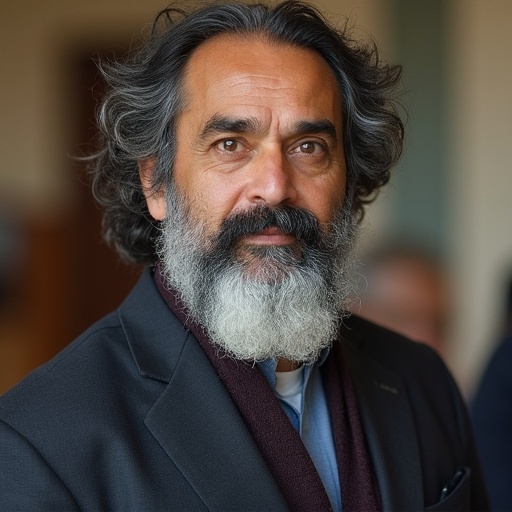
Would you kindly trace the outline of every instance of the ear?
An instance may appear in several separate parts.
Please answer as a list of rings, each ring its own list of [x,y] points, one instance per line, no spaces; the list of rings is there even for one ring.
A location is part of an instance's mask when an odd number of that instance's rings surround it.
[[[154,168],[156,164],[156,160],[152,157],[138,162],[138,165],[140,178],[143,192],[145,196],[149,212],[154,219],[160,221],[164,219],[166,215],[165,190],[164,188],[160,189],[157,191],[152,190],[153,174]]]

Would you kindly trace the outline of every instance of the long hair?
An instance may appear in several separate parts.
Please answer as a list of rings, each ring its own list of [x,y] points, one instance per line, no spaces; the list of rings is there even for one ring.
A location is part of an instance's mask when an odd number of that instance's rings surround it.
[[[101,142],[101,149],[93,158],[92,185],[95,198],[104,208],[103,228],[105,239],[127,260],[138,263],[153,263],[156,257],[154,240],[159,231],[158,224],[149,214],[138,173],[138,162],[151,157],[156,163],[153,175],[153,187],[156,191],[171,181],[176,144],[176,121],[183,104],[183,80],[185,68],[191,55],[199,45],[217,35],[234,34],[244,37],[261,36],[274,43],[291,45],[314,50],[329,64],[338,82],[342,97],[344,145],[347,167],[347,186],[346,199],[352,206],[355,215],[362,219],[365,205],[373,200],[379,188],[388,182],[390,170],[399,158],[402,149],[403,127],[397,108],[397,95],[401,72],[400,66],[389,66],[381,61],[373,41],[362,43],[353,39],[347,22],[340,30],[332,27],[315,7],[298,1],[288,0],[272,7],[261,4],[213,4],[188,13],[173,6],[161,12],[155,20],[151,36],[141,49],[127,61],[99,65],[109,89],[98,111]]]

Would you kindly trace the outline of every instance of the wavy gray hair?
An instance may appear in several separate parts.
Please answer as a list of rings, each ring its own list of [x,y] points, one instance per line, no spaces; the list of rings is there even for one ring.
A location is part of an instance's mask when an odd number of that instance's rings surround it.
[[[317,9],[300,1],[288,0],[271,7],[261,4],[214,4],[189,13],[174,6],[163,11],[156,18],[151,36],[145,45],[126,62],[99,65],[110,89],[98,110],[102,149],[92,157],[92,187],[95,198],[105,209],[103,224],[105,238],[128,261],[148,264],[156,261],[155,241],[159,232],[158,223],[149,216],[138,172],[138,162],[151,157],[156,161],[153,177],[154,191],[171,182],[176,141],[175,123],[182,106],[182,86],[185,67],[193,51],[206,40],[221,34],[234,34],[250,37],[255,34],[265,37],[270,41],[314,50],[326,60],[338,81],[343,101],[344,146],[347,165],[347,198],[355,214],[362,218],[365,205],[373,200],[379,188],[388,182],[391,169],[400,157],[403,139],[403,125],[398,113],[397,93],[401,75],[401,66],[388,66],[380,60],[375,44],[357,42],[352,37],[347,23],[339,30],[331,26]]]

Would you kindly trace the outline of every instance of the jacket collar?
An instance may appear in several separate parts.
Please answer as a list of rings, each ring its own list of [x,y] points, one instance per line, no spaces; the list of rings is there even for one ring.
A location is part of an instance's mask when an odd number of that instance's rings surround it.
[[[257,448],[233,402],[198,343],[171,312],[157,290],[150,270],[146,270],[138,284],[117,311],[140,375],[168,383],[145,418],[147,427],[208,506],[213,510],[235,509],[251,511],[256,503],[263,510],[286,510],[286,505]],[[384,511],[423,509],[422,476],[416,430],[405,385],[400,376],[373,358],[365,348],[367,335],[360,327],[361,321],[348,318],[341,332],[346,357],[354,379],[362,423],[380,491]]]
[[[269,472],[254,441],[227,391],[198,343],[170,311],[155,287],[151,271],[147,270],[132,292],[118,310],[119,317],[138,369],[141,375],[167,383],[146,416],[145,424],[155,438],[210,510],[257,510],[282,511],[287,510],[287,506],[275,482]]]

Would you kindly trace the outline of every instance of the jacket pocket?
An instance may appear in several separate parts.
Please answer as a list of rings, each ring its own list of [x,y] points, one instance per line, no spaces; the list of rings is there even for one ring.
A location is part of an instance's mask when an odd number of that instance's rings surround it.
[[[441,492],[440,500],[435,504],[426,508],[425,512],[466,512],[470,510],[470,469],[467,467],[459,467],[451,479],[446,483]]]

